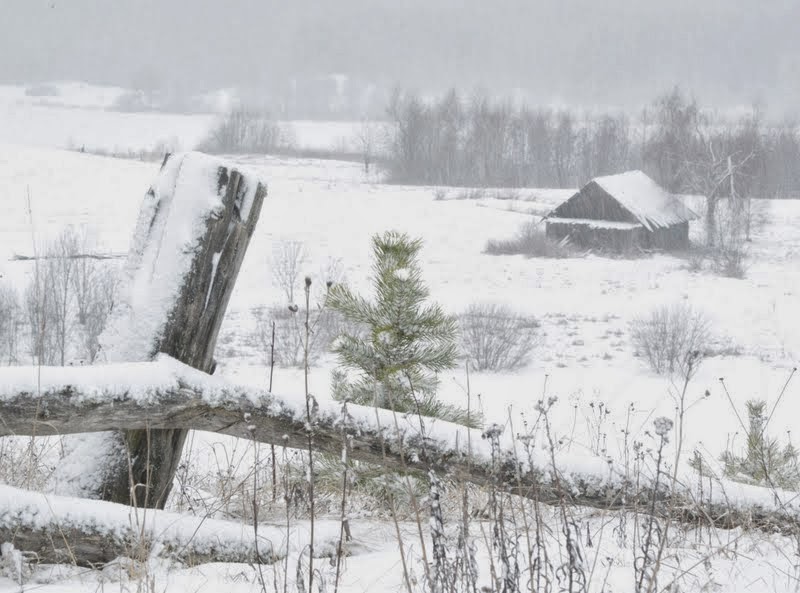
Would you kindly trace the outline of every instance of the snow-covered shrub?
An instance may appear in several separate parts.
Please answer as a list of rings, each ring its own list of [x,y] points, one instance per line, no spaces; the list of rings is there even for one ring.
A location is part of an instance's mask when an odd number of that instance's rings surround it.
[[[520,193],[517,189],[511,188],[501,188],[493,191],[490,195],[491,198],[498,200],[506,200],[511,201],[518,200],[522,197]]]
[[[137,113],[157,110],[157,103],[152,93],[141,90],[130,90],[122,93],[114,100],[110,110],[125,113]]]
[[[487,194],[485,188],[464,188],[456,194],[454,199],[459,200],[480,200],[486,198]]]
[[[754,201],[748,198],[743,198],[738,200],[723,199],[718,203],[713,221],[713,243],[708,247],[707,255],[711,263],[712,272],[730,278],[744,278],[747,269],[748,245],[752,233],[760,231],[770,220],[770,207],[767,200]],[[707,235],[711,229],[706,228]]]
[[[524,366],[528,361],[531,353],[539,341],[539,324],[534,318],[518,314],[505,305],[482,303],[471,305],[459,318],[462,351],[475,371],[492,371],[513,370]]]
[[[303,243],[299,241],[282,241],[273,245],[272,278],[273,284],[283,292],[287,300],[285,305],[254,309],[256,324],[250,338],[257,344],[267,366],[273,361],[277,366],[304,367],[306,332],[306,302],[296,303],[296,295],[305,293],[298,283],[302,266],[307,260],[307,254]],[[343,333],[359,333],[362,328],[326,306],[328,291],[332,286],[343,283],[346,279],[339,259],[331,258],[309,286],[309,312],[308,360],[311,365],[316,364],[321,356],[330,350],[334,340]]]
[[[558,241],[547,237],[542,226],[533,221],[527,221],[518,231],[515,236],[509,239],[495,240],[491,239],[487,242],[484,252],[490,255],[524,255],[529,257],[567,258],[575,255],[575,251],[566,239]]]
[[[745,208],[744,202],[727,199],[718,206],[715,218],[714,241],[708,250],[713,272],[723,276],[733,278],[743,278],[745,274],[745,262],[747,254],[746,238],[750,221],[749,208]]]
[[[30,490],[40,490],[45,487],[58,461],[61,450],[61,437],[51,436],[24,437],[20,436],[13,436],[0,439],[0,483],[19,488]]]
[[[712,255],[713,269],[720,275],[730,278],[744,278],[746,271],[746,261],[747,253],[743,243],[722,245],[713,250]]]
[[[20,586],[21,591],[23,586],[33,574],[33,569],[29,558],[21,551],[15,548],[13,544],[9,542],[4,542],[0,547],[0,574],[11,580]]]
[[[637,353],[648,361],[653,371],[660,374],[687,373],[698,357],[707,351],[711,337],[710,321],[701,312],[693,310],[690,305],[683,303],[672,305],[659,306],[646,315],[635,318],[631,325],[632,341]]]
[[[282,148],[285,143],[279,125],[272,119],[268,113],[241,106],[230,111],[221,118],[198,147],[198,150],[213,154],[246,154],[251,153],[268,154]]]
[[[256,343],[268,366],[273,359],[276,366],[303,368],[305,357],[305,324],[306,312],[304,306],[291,305],[289,306],[276,306],[254,310],[256,325],[251,337]],[[314,366],[324,354],[329,351],[332,343],[339,334],[343,320],[341,316],[330,310],[312,305],[309,312],[311,330],[309,334],[308,351],[308,363]],[[274,323],[274,360],[273,357],[273,325]]]

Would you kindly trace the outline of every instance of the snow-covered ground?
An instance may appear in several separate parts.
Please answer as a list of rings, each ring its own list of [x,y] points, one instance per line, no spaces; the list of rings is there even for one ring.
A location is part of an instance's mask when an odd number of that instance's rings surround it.
[[[551,419],[565,451],[622,457],[625,429],[629,441],[651,442],[652,420],[659,415],[674,417],[679,386],[656,374],[635,354],[630,337],[630,321],[659,304],[687,302],[711,319],[716,354],[705,360],[689,386],[683,450],[689,456],[696,449],[712,464],[726,448],[741,446],[744,437],[723,385],[741,415],[747,400],[757,398],[775,404],[800,354],[800,202],[767,203],[769,222],[755,230],[746,277],[740,280],[689,271],[688,260],[666,254],[627,260],[592,256],[563,259],[529,259],[519,256],[490,256],[483,253],[486,240],[511,237],[531,215],[545,212],[564,195],[563,191],[531,190],[489,192],[477,199],[455,199],[463,190],[383,185],[375,175],[366,177],[359,165],[341,162],[251,157],[238,160],[259,171],[269,184],[269,193],[234,292],[217,346],[218,373],[239,383],[266,385],[264,358],[252,337],[258,307],[287,304],[271,277],[275,247],[286,241],[302,241],[307,254],[301,272],[320,279],[335,259],[355,290],[366,290],[370,266],[369,241],[371,234],[392,228],[423,238],[424,275],[433,298],[454,314],[480,302],[504,303],[539,320],[542,336],[529,365],[515,373],[471,374],[471,389],[489,421],[523,423],[544,393],[558,397]],[[89,228],[103,251],[122,254],[127,250],[142,197],[157,171],[157,165],[54,150],[67,144],[99,142],[98,146],[140,148],[175,134],[186,148],[206,130],[211,116],[123,114],[96,109],[31,104],[29,98],[4,91],[0,95],[0,148],[0,282],[22,290],[33,268],[30,262],[12,261],[13,254],[29,254],[68,224]],[[720,583],[716,590],[733,591],[793,590],[796,581],[779,571],[792,571],[797,560],[786,550],[789,540],[727,531],[720,538],[737,538],[741,557],[714,555],[723,542],[700,546],[683,542],[682,560],[687,567],[707,556],[708,581]],[[364,530],[368,552],[348,560],[345,591],[394,591],[403,586],[391,523]],[[195,568],[157,567],[158,590],[249,591],[257,587],[252,570],[247,566],[220,565]],[[610,544],[604,548],[592,590],[602,591],[603,574],[609,570],[608,590],[628,591],[632,559]],[[98,576],[63,567],[40,571],[37,591],[82,591],[98,589]],[[800,414],[800,377],[790,382],[768,430],[784,441],[796,439],[794,421]],[[464,406],[466,378],[462,369],[443,375],[441,397]],[[299,370],[278,368],[273,390],[283,393],[301,393],[304,380]],[[327,398],[333,361],[325,358],[311,373],[311,388],[317,398]],[[343,127],[304,125],[320,147],[344,136]],[[211,464],[211,445],[222,439],[196,434],[195,463]],[[602,517],[586,518],[595,536],[605,527]],[[10,580],[0,580],[0,590],[15,590]]]
[[[664,255],[638,259],[614,259],[592,256],[562,260],[528,259],[521,256],[490,256],[483,253],[487,239],[510,237],[529,216],[493,204],[468,200],[435,200],[433,188],[386,186],[364,178],[359,166],[342,162],[244,158],[269,180],[269,194],[223,326],[218,355],[226,372],[246,380],[262,380],[264,369],[248,367],[261,359],[249,341],[254,308],[282,303],[281,291],[271,280],[270,269],[274,246],[289,240],[302,242],[308,255],[302,270],[316,277],[333,260],[339,260],[349,283],[366,290],[370,263],[368,245],[371,234],[392,228],[424,238],[424,272],[434,298],[455,314],[478,302],[506,303],[518,311],[536,316],[542,325],[543,340],[527,368],[515,374],[472,376],[472,391],[481,394],[488,418],[504,419],[509,405],[519,412],[528,411],[540,396],[546,375],[550,391],[564,400],[564,429],[574,423],[572,404],[579,404],[575,447],[586,446],[580,437],[582,403],[603,402],[612,413],[606,420],[609,439],[625,418],[629,402],[636,405],[641,426],[655,413],[672,414],[674,386],[636,357],[628,335],[631,319],[657,305],[687,301],[711,318],[718,355],[705,361],[692,385],[695,394],[711,393],[694,407],[689,419],[703,428],[689,433],[689,443],[719,455],[738,423],[720,389],[719,378],[724,377],[737,405],[756,396],[773,402],[800,354],[800,252],[800,204],[789,202],[770,203],[771,222],[755,234],[746,279],[738,280],[689,271],[686,259]],[[158,165],[61,152],[5,146],[0,149],[2,259],[32,252],[32,230],[38,243],[56,234],[65,224],[82,225],[92,230],[106,251],[125,253],[143,193]],[[443,381],[443,395],[454,401],[462,400],[463,372],[457,371]],[[275,382],[281,390],[300,388],[300,372],[279,370]],[[788,407],[773,422],[776,435],[792,430],[793,409]],[[5,261],[1,264],[7,278],[19,278],[31,264]],[[312,379],[317,391],[326,390],[330,364],[315,369]],[[800,382],[791,386],[782,406],[800,402]],[[30,194],[33,226],[29,223],[26,200]]]

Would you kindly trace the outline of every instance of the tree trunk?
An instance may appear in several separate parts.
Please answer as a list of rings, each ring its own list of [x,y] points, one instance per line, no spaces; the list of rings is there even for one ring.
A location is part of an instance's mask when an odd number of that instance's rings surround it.
[[[715,196],[709,195],[706,200],[706,214],[705,221],[706,243],[707,247],[711,248],[715,247],[716,243],[717,217],[717,212],[718,198]]]
[[[214,372],[213,355],[218,334],[237,276],[259,216],[266,189],[261,183],[243,178],[241,172],[219,165],[216,172],[216,190],[224,208],[209,213],[203,222],[205,230],[191,258],[188,270],[170,270],[165,262],[163,274],[178,273],[183,276],[182,286],[151,349],[151,353],[164,353],[192,367],[207,373]],[[101,491],[103,500],[148,508],[163,508],[170,493],[174,476],[180,461],[187,430],[165,427],[159,430],[129,430],[120,435],[127,458],[117,460],[109,470]],[[146,213],[143,209],[142,216],[152,216],[150,221],[140,219],[138,228],[153,228],[157,217],[164,216],[163,228],[170,228],[171,218],[186,215],[179,209],[157,203]],[[142,253],[151,247],[150,242],[158,242],[162,237],[148,235],[147,243],[129,256],[129,261],[141,262]],[[156,258],[149,277],[159,281],[159,268],[165,260]],[[176,180],[173,192],[194,190],[191,182],[180,186]],[[252,202],[243,208],[247,192],[253,192],[252,182],[256,184]],[[168,160],[169,155],[162,166],[162,177]],[[116,338],[124,341],[126,336]]]

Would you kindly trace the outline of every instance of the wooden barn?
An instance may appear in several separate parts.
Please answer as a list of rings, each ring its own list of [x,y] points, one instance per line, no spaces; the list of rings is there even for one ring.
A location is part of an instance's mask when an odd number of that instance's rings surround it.
[[[595,178],[546,216],[546,236],[559,241],[568,238],[573,244],[586,248],[616,251],[626,251],[636,249],[683,249],[688,247],[688,231],[689,221],[697,218],[696,214],[682,203],[680,198],[663,189],[644,173],[637,170],[614,175]]]

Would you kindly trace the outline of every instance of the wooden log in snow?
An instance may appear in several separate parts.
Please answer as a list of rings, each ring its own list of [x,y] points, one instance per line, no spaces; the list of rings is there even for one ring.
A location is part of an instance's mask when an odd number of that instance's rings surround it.
[[[310,535],[306,526],[297,523],[291,530],[266,524],[259,525],[257,540],[253,524],[212,519],[150,509],[136,509],[123,505],[102,501],[47,495],[0,485],[0,542],[10,542],[18,549],[32,554],[39,562],[76,564],[83,566],[96,566],[107,563],[120,556],[143,560],[153,555],[176,560],[188,565],[195,565],[209,562],[270,563],[285,557],[287,551],[306,549]],[[338,521],[318,521],[315,538],[315,548],[321,555],[330,555],[336,551],[340,527]],[[359,544],[353,544],[346,547],[347,554],[359,553]]]
[[[525,447],[531,442],[523,436],[495,431],[487,440],[480,431],[430,418],[396,416],[389,411],[348,404],[346,416],[339,402],[325,401],[314,405],[314,442],[317,450],[337,456],[341,453],[343,430],[351,438],[351,458],[379,465],[390,471],[435,469],[441,475],[553,504],[565,503],[609,510],[634,509],[678,520],[708,524],[724,528],[747,526],[769,530],[794,531],[800,515],[794,495],[724,480],[715,480],[712,489],[706,481],[702,499],[695,492],[696,476],[686,475],[673,491],[662,488],[656,491],[647,475],[640,476],[638,490],[624,480],[622,469],[606,459],[581,455],[557,454],[554,472],[549,451]],[[215,432],[291,448],[307,447],[304,397],[280,397],[258,389],[232,385],[163,356],[154,362],[90,367],[50,368],[22,367],[0,369],[0,435],[54,435],[116,429],[139,430],[197,430]]]

